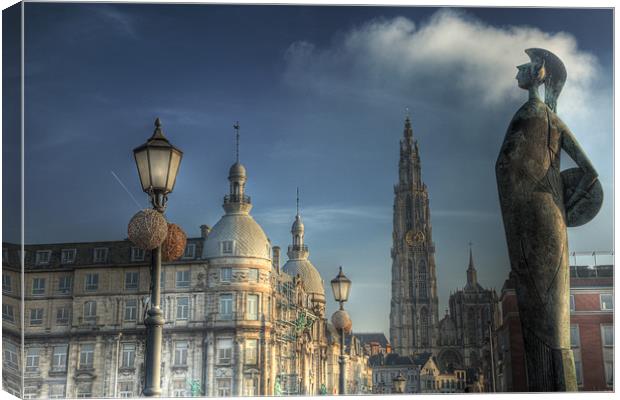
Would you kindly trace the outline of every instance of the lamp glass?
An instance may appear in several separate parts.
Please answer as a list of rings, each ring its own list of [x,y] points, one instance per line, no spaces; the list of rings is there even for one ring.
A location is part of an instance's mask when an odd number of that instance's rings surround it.
[[[348,299],[351,285],[351,281],[340,271],[337,277],[331,281],[331,285],[335,300],[339,302],[346,302]]]
[[[147,191],[151,186],[148,162],[148,149],[145,147],[143,147],[134,152],[134,155],[143,191]]]
[[[157,147],[152,146],[148,148],[149,154],[149,163],[152,188],[157,191],[162,191],[166,192],[167,186],[168,174],[170,163],[171,148]]]
[[[178,171],[181,161],[182,156],[180,152],[173,148],[171,155],[170,162],[170,166],[169,170],[167,183],[166,188],[168,192],[172,192],[174,188]]]

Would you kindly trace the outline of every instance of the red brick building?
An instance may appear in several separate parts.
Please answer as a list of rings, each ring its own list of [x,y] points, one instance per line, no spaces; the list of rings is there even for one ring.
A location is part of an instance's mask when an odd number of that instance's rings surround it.
[[[614,342],[613,327],[613,265],[600,265],[596,266],[570,266],[571,295],[571,344],[574,354],[579,391],[606,391],[613,390],[613,346]],[[496,372],[497,390],[505,392],[528,392],[523,342],[515,289],[512,279],[505,280],[501,293],[500,300],[502,315],[502,323],[495,336]]]

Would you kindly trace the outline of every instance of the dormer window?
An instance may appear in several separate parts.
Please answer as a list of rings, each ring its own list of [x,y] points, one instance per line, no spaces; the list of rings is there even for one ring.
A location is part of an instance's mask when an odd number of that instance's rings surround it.
[[[108,253],[108,248],[95,248],[94,251],[94,263],[105,263],[107,259]]]
[[[222,254],[233,254],[233,241],[222,241],[221,244],[221,250]]]
[[[131,261],[135,262],[138,261],[144,261],[145,252],[144,249],[143,249],[136,247],[132,247],[131,250]]]
[[[75,261],[76,253],[76,249],[63,249],[61,252],[61,264],[73,264]]]
[[[185,249],[183,256],[183,258],[187,259],[192,258],[192,259],[195,258],[195,251],[196,245],[193,243],[188,243]]]
[[[40,251],[36,251],[36,265],[45,265],[50,263],[51,255],[51,250],[44,250]]]

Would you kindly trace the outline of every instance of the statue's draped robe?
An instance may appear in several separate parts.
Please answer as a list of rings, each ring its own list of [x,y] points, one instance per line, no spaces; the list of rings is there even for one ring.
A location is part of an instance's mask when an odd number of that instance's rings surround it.
[[[496,176],[511,265],[511,277],[515,280],[518,303],[525,344],[529,386],[531,391],[576,390],[573,358],[570,349],[570,338],[568,248],[562,182],[560,175],[560,158],[562,134],[566,128],[563,122],[539,99],[531,99],[518,110],[508,128],[496,165]],[[559,379],[565,382],[566,387],[557,387],[557,378],[552,374],[561,374],[569,379]],[[543,369],[550,372],[545,375],[541,366],[552,363]]]

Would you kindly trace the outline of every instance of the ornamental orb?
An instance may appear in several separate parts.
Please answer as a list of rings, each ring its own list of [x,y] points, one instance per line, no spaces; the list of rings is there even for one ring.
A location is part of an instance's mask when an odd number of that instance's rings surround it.
[[[187,236],[180,226],[172,223],[168,223],[166,240],[163,241],[161,250],[162,256],[162,261],[169,262],[179,259],[184,253],[187,242]]]
[[[168,225],[165,219],[161,213],[152,209],[144,209],[135,214],[130,221],[128,225],[128,237],[131,242],[138,247],[145,250],[151,250],[161,245],[166,238],[168,230]]]
[[[352,322],[347,312],[343,310],[337,310],[332,316],[332,323],[337,330],[343,329],[346,333],[350,333],[352,329]]]

